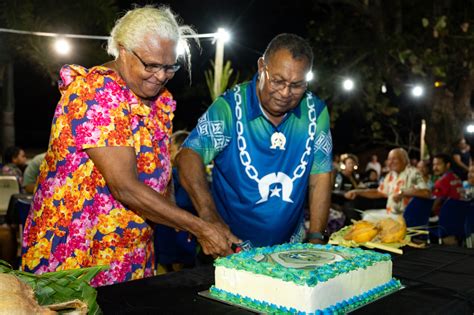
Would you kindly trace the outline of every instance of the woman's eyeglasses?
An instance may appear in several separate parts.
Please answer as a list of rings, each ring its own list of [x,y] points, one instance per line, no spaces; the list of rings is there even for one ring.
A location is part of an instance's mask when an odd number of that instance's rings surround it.
[[[171,75],[178,71],[180,69],[181,65],[177,63],[170,65],[165,65],[156,63],[150,64],[143,61],[139,56],[139,55],[132,50],[130,50],[137,58],[142,64],[144,67],[145,71],[152,73],[156,73],[162,70],[167,74]]]

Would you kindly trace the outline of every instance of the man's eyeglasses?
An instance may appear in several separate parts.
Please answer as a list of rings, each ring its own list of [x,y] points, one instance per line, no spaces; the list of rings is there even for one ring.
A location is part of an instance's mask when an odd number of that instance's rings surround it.
[[[171,75],[178,71],[180,69],[181,65],[177,63],[170,65],[164,65],[156,63],[152,64],[146,63],[132,50],[130,50],[137,58],[141,63],[144,67],[145,71],[153,73],[156,73],[162,70],[167,74]]]
[[[307,88],[308,83],[306,81],[295,83],[288,83],[287,81],[283,80],[279,80],[272,78],[268,70],[267,65],[265,65],[265,72],[267,76],[270,86],[273,90],[279,91],[285,89],[287,86],[292,94],[302,94]]]

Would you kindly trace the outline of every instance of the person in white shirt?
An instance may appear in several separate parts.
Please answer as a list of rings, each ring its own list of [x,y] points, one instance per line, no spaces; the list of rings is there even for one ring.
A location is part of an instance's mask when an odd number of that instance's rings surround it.
[[[421,173],[415,168],[411,166],[407,152],[401,148],[395,148],[389,152],[388,158],[390,171],[386,176],[383,183],[376,189],[355,189],[345,193],[346,199],[354,199],[358,196],[374,199],[375,198],[387,198],[386,210],[382,211],[389,215],[401,215],[412,197],[430,198],[430,192],[428,187],[422,177]]]
[[[381,165],[378,161],[378,156],[375,154],[374,153],[371,157],[371,161],[368,162],[365,169],[366,173],[369,169],[374,169],[377,173],[379,178],[381,174],[381,169],[382,169]]]

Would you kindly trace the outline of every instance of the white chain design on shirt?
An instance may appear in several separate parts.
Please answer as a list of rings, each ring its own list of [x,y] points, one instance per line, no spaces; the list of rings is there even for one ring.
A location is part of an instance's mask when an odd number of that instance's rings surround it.
[[[242,121],[242,110],[241,106],[242,102],[242,98],[240,86],[236,85],[234,89],[234,96],[236,105],[235,108],[237,137],[237,143],[239,151],[239,157],[242,164],[245,168],[246,173],[249,178],[259,183],[260,181],[259,175],[257,169],[251,164],[252,160],[247,150],[247,144],[243,135],[244,129]],[[308,128],[308,134],[309,136],[306,141],[305,150],[300,159],[300,163],[293,172],[292,182],[301,177],[305,173],[312,147],[311,144],[315,137],[317,124],[316,123],[316,112],[313,97],[309,91],[307,94],[307,105],[309,109],[308,113],[310,121]]]

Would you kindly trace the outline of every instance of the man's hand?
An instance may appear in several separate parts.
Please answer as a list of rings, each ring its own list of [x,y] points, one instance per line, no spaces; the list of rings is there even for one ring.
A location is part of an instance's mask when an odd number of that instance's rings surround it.
[[[242,240],[241,240],[234,235],[226,224],[222,222],[218,223],[215,224],[215,225],[227,239],[227,241],[230,247],[233,244],[237,244],[242,242]]]
[[[404,196],[404,195],[403,191],[401,191],[398,193],[393,195],[392,199],[394,200],[392,201],[398,202],[402,200]]]
[[[349,190],[351,191],[346,192],[344,195],[345,198],[350,200],[354,200],[357,196],[357,193],[353,190]]]

